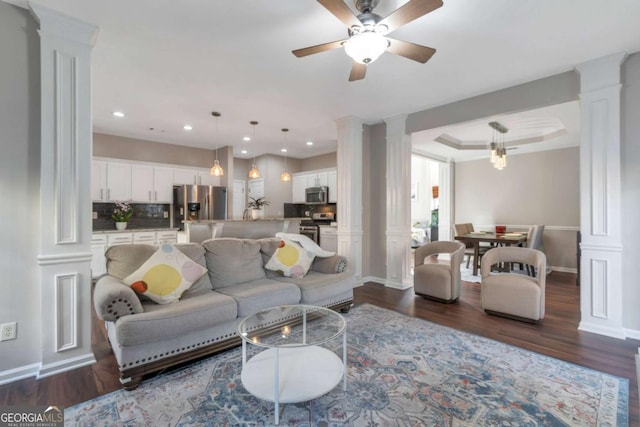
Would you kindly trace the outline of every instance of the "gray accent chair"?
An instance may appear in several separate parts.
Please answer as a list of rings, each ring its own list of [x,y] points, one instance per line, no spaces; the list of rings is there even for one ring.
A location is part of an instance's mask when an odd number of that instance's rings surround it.
[[[497,247],[486,252],[481,260],[481,302],[483,310],[487,313],[534,323],[543,318],[545,313],[545,286],[546,274],[539,274],[535,277],[528,276],[516,273],[492,273],[492,266],[503,263],[520,263],[533,266],[538,271],[544,272],[546,268],[546,257],[544,253],[535,249],[516,247]]]
[[[415,250],[414,279],[414,290],[415,294],[444,303],[450,303],[459,299],[460,295],[461,280],[460,265],[462,263],[465,252],[465,245],[457,241],[436,241],[421,246]],[[436,260],[435,257],[442,253],[446,253],[450,255],[449,260]],[[426,257],[430,259],[425,262]]]
[[[527,238],[526,247],[531,249],[535,249],[545,253],[544,243],[543,239],[543,235],[545,227],[544,225],[532,225],[529,230]],[[531,276],[536,276],[536,272],[538,272],[541,270],[537,270],[530,265],[526,263],[527,274]]]

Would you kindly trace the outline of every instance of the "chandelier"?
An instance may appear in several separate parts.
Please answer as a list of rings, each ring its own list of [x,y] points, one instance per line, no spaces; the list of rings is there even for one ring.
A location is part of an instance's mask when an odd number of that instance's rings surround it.
[[[506,148],[504,142],[504,134],[508,132],[507,128],[498,122],[493,121],[488,124],[493,130],[492,141],[490,144],[490,161],[496,169],[501,170],[505,168],[507,163],[506,154]],[[496,141],[496,130],[499,133]]]

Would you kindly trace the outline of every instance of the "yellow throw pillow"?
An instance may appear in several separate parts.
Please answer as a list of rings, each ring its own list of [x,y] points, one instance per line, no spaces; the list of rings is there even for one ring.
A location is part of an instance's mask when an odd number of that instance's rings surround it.
[[[207,272],[205,268],[185,255],[171,244],[163,244],[140,268],[122,280],[136,292],[144,295],[160,305],[178,301],[182,294],[191,287],[191,285]]]
[[[308,271],[312,263],[315,256],[311,252],[307,251],[297,243],[286,239],[282,239],[279,244],[278,248],[274,253],[266,265],[265,268],[276,272],[286,277],[300,278],[304,276]]]

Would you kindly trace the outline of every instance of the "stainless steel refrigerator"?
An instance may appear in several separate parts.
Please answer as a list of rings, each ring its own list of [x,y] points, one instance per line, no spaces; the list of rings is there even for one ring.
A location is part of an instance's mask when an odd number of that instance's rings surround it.
[[[173,226],[178,228],[184,231],[184,225],[182,221],[227,220],[227,187],[195,185],[182,185],[173,187]]]

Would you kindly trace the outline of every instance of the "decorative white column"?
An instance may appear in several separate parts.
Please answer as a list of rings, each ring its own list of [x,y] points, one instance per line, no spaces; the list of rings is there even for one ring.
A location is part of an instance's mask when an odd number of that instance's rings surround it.
[[[453,240],[451,229],[453,218],[453,185],[453,171],[454,165],[451,163],[439,163],[439,189],[438,236],[438,240]]]
[[[40,26],[41,100],[40,251],[39,257],[41,291],[40,295],[41,317],[41,364],[38,377],[47,376],[95,362],[91,347],[91,257],[90,244],[92,227],[90,218],[91,204],[90,192],[92,143],[91,97],[91,53],[98,27],[60,14],[37,4],[30,3],[29,7]]]
[[[413,285],[410,273],[411,219],[410,204],[411,172],[411,140],[406,134],[406,115],[399,115],[385,119],[386,127],[386,206],[387,210],[386,221],[386,286],[399,289],[406,289]]]
[[[622,292],[622,277],[621,200],[621,184],[620,145],[621,123],[620,101],[621,85],[620,68],[627,54],[619,53],[584,63],[577,67],[581,83],[581,143],[580,147],[581,247],[580,281],[581,289],[581,321],[578,329],[624,339]]]
[[[338,253],[346,257],[359,282],[362,277],[362,242],[363,234],[362,211],[363,137],[363,123],[361,119],[350,116],[336,121],[338,138],[337,147],[338,207],[339,207],[337,237],[338,235]]]

